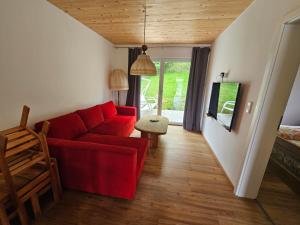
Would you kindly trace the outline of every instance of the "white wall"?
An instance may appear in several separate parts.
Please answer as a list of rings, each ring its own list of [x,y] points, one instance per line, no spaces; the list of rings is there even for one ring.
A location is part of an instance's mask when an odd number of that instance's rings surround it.
[[[254,107],[257,100],[266,66],[271,49],[273,40],[277,37],[281,20],[290,11],[300,7],[300,0],[256,0],[245,12],[218,37],[214,44],[211,55],[206,94],[206,109],[208,109],[210,95],[212,82],[216,81],[216,76],[222,72],[229,72],[229,77],[225,80],[232,81],[238,81],[242,83],[242,97],[237,119],[236,127],[231,133],[225,130],[219,123],[212,119],[208,118],[204,118],[203,130],[203,134],[219,160],[232,183],[236,187],[240,176],[247,149],[247,140],[252,119],[252,113],[248,114],[245,111],[245,104],[250,101],[254,102]]]
[[[154,48],[149,47],[147,54],[153,59],[158,58],[156,59],[163,58],[191,58],[192,54],[192,47],[152,47]],[[124,47],[117,47],[114,52],[114,55],[113,60],[114,58],[113,67],[115,69],[123,69],[127,74],[128,70],[128,48]],[[121,105],[125,104],[126,100],[127,92],[123,90],[120,97],[120,101]]]
[[[289,98],[288,103],[286,107],[284,115],[283,114],[282,124],[285,125],[300,126],[300,81],[300,66],[298,72],[298,73],[294,82],[294,84]]]
[[[107,81],[111,65],[111,55],[114,49],[112,44],[45,0],[1,0],[0,5],[0,112],[0,130],[16,125],[19,120],[22,107],[25,104],[31,107],[30,119],[31,123],[83,107],[103,102],[111,98],[111,93],[108,89]]]
[[[248,149],[245,161],[239,182],[235,192],[238,196],[250,198],[256,198],[259,191],[260,187],[272,150],[277,134],[277,129],[281,118],[284,113],[294,81],[296,77],[300,62],[300,25],[291,22],[296,15],[300,15],[300,7],[298,11],[299,12],[290,14],[281,22],[285,24],[280,31],[276,45],[272,51],[273,53],[266,69],[262,84],[261,92],[260,92],[253,118],[250,128],[251,132],[249,139]]]

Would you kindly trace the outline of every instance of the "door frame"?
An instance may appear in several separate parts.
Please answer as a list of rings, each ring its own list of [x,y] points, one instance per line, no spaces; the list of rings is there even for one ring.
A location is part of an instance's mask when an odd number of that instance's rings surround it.
[[[160,75],[159,81],[158,100],[158,106],[157,115],[162,115],[163,94],[164,84],[164,74],[165,70],[164,63],[167,61],[186,62],[191,62],[191,57],[187,57],[183,58],[177,57],[172,58],[168,57],[154,57],[153,60],[154,61],[160,62],[160,72],[159,77]],[[169,122],[170,125],[182,125],[182,123]]]
[[[284,33],[287,26],[300,19],[300,8],[288,14],[282,19],[280,25],[279,23],[276,39],[273,43],[273,47],[265,72],[259,96],[252,121],[249,133],[250,134],[247,140],[248,148],[246,156],[242,168],[242,170],[238,184],[235,190],[237,196],[256,199],[268,162],[273,148],[262,149],[263,146],[261,142],[263,137],[267,134],[262,133],[261,129],[264,124],[272,124],[272,127],[277,126],[280,119],[277,121],[272,120],[272,118],[267,118],[264,112],[268,112],[274,104],[269,103],[269,100],[275,97],[274,91],[278,86],[278,80],[283,77],[276,71],[276,64]],[[293,79],[292,74],[285,77],[288,81],[285,87],[288,89],[285,93],[278,93],[282,99],[287,98],[287,99],[292,88],[293,82],[292,82],[298,73],[296,72]],[[276,108],[280,111],[284,112],[285,108],[284,104],[277,102]],[[273,135],[273,145],[277,134],[276,131]]]

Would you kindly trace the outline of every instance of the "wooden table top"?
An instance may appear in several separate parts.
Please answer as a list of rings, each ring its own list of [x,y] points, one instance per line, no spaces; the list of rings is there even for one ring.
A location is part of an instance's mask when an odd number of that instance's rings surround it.
[[[166,134],[167,132],[169,121],[166,117],[154,115],[146,115],[148,116],[143,116],[135,125],[135,129],[139,130],[140,131],[154,134],[158,134],[163,135],[161,134]],[[159,120],[156,122],[151,122],[151,120]]]

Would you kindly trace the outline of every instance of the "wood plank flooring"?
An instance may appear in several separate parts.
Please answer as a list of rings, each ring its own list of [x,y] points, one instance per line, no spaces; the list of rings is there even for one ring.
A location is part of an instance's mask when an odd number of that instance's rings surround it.
[[[131,201],[117,199],[69,190],[65,190],[63,200],[58,204],[45,211],[43,215],[35,224],[42,225],[144,225],[263,225],[270,225],[270,223],[254,200],[239,199],[233,195],[233,188],[219,165],[207,144],[201,135],[187,132],[180,127],[170,126],[167,135],[161,136],[158,149],[153,153],[148,155],[143,173],[139,183],[135,200]],[[135,135],[140,135],[136,131]]]
[[[282,181],[270,164],[269,164],[266,171],[258,197],[258,201],[276,225],[300,225],[300,196],[295,193],[291,188]]]

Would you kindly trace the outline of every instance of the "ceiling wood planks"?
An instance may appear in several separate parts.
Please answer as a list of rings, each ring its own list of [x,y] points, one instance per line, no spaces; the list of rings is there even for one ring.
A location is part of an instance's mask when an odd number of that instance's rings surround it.
[[[211,44],[221,32],[225,29],[251,4],[253,0],[147,0],[147,11],[146,42],[150,44]],[[125,44],[141,44],[143,41],[143,22],[144,18],[143,9],[146,0],[48,0],[53,4],[81,22],[113,43],[118,45]]]

